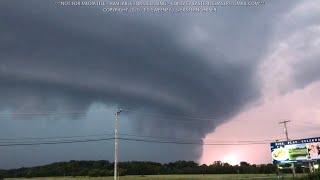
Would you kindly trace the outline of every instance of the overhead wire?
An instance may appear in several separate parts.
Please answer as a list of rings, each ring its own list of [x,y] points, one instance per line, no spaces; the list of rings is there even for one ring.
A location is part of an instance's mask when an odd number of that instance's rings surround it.
[[[4,146],[8,147],[13,146],[29,146],[40,145],[44,145],[61,144],[68,144],[77,143],[92,142],[101,141],[112,140],[115,138],[102,138],[100,139],[92,139],[80,140],[64,141],[56,141],[40,142],[28,143],[24,143],[18,142],[20,143],[14,143],[0,144],[0,147],[4,147]]]
[[[114,135],[112,134],[102,133],[104,134],[93,134],[85,135],[69,136],[61,136],[45,137],[31,137],[15,138],[1,138],[0,141],[1,144],[1,141],[8,140],[14,140],[12,141],[17,140],[37,140],[54,139],[59,139],[76,138],[81,138],[86,137],[97,136],[110,135]]]
[[[122,111],[131,112],[135,112],[141,114],[153,116],[168,117],[176,118],[189,119],[196,120],[211,121],[216,121],[216,119],[208,118],[203,118],[190,116],[184,115],[174,115],[164,114],[152,113],[148,113],[140,111],[125,109],[121,109]]]
[[[140,137],[145,138],[162,139],[176,140],[191,141],[202,141],[205,139],[193,139],[177,138],[167,137],[151,136],[134,135],[131,134],[119,133],[119,135],[127,136],[132,137]],[[278,140],[284,140],[284,138],[279,138],[275,139],[271,139],[255,140],[246,140],[230,141],[225,140],[221,141],[222,140],[217,140],[207,139],[207,141],[219,143],[223,142],[232,143],[239,143],[256,142],[270,142]]]
[[[176,144],[185,144],[212,145],[241,145],[262,144],[267,144],[271,142],[274,142],[276,140],[257,140],[235,141],[213,141],[209,142],[209,141],[205,142],[202,140],[191,139],[173,138],[163,137],[147,136],[143,136],[128,134],[118,134],[120,135],[119,140],[133,141],[144,142],[163,143]],[[33,142],[35,141],[17,142],[0,142],[0,146],[21,146],[25,145],[29,146],[33,145],[54,144],[62,144],[75,143],[88,142],[97,141],[110,140],[115,138],[113,137],[109,138],[89,139],[76,139],[78,140],[72,139],[61,140],[49,141],[39,141]],[[56,137],[47,137],[45,138],[37,138],[37,140],[41,140],[45,139],[46,140],[54,138],[58,138]],[[99,136],[104,135],[113,136],[113,134],[97,134],[98,137]],[[66,136],[62,137],[59,138],[65,138],[76,137],[74,136]],[[86,135],[84,136],[75,136],[78,137],[88,137],[91,135]],[[131,137],[141,137],[139,138],[129,138]],[[127,137],[120,137],[122,136],[129,136]]]
[[[127,134],[118,134],[121,136],[134,137],[138,137],[141,139],[135,138],[118,137],[120,140],[133,141],[147,142],[160,143],[185,144],[190,144],[213,145],[229,145],[264,144],[269,143],[276,140],[266,139],[268,140],[257,140],[235,141],[218,141],[204,142],[203,139],[191,139],[168,137],[150,136],[146,136]],[[0,145],[1,146],[27,145],[55,144],[64,143],[62,144],[71,143],[86,142],[108,140],[114,139],[114,137],[110,138],[92,139],[76,140],[71,138],[81,138],[97,136],[113,136],[113,134],[107,134],[105,133],[103,134],[84,135],[78,136],[64,136],[48,137],[14,138],[0,139]],[[194,117],[190,116],[182,115],[184,116],[177,115],[173,115],[152,113],[148,113],[134,110],[122,109],[122,111],[131,112],[135,112],[146,116],[141,117],[146,118],[157,120],[177,121],[185,123],[196,123],[199,121],[215,121],[215,119]],[[83,111],[62,112],[46,111],[48,112],[18,113],[9,113],[12,115],[29,117],[27,116],[52,115],[68,115],[83,114],[88,113]],[[16,142],[14,141],[23,140],[50,140],[55,139],[56,141],[26,142]],[[14,142],[1,142],[6,140]],[[4,113],[0,113],[0,115],[4,115]],[[186,120],[180,120],[184,118]],[[144,139],[148,137],[150,139]],[[60,140],[65,139],[67,140]]]
[[[259,142],[237,143],[203,143],[191,142],[175,141],[167,141],[151,140],[141,139],[125,138],[119,138],[120,140],[133,141],[148,142],[159,143],[176,144],[182,144],[199,145],[250,145],[265,144],[269,144],[269,142]]]
[[[258,142],[238,143],[207,143],[195,142],[175,141],[166,141],[156,140],[142,139],[128,138],[124,138],[120,137],[117,139],[127,141],[143,142],[167,144],[175,144],[180,145],[178,144],[193,145],[213,145],[217,146],[228,145],[228,146],[235,145],[254,145],[265,144],[269,144],[269,142]],[[115,138],[113,137],[111,138],[89,139],[80,140],[60,141],[54,141],[40,142],[24,143],[18,142],[20,143],[11,143],[1,144],[0,142],[0,147],[20,146],[27,146],[44,145],[63,144],[83,143],[88,142],[92,142],[103,141],[112,140]]]

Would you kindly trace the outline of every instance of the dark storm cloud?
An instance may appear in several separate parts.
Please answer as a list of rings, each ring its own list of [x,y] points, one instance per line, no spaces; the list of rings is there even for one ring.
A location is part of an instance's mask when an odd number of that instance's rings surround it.
[[[191,126],[186,123],[180,124],[175,121],[166,123],[162,120],[143,118],[138,114],[134,115],[136,123],[132,123],[136,128],[138,132],[147,132],[157,135],[178,136],[202,138],[229,117],[239,111],[241,107],[258,96],[258,88],[254,83],[255,64],[252,60],[234,64],[229,54],[225,56],[215,52],[215,47],[220,45],[213,43],[210,57],[202,55],[196,46],[194,49],[181,45],[181,39],[177,37],[176,31],[149,21],[131,17],[105,14],[95,9],[87,9],[57,8],[49,3],[17,4],[2,1],[0,9],[0,50],[1,110],[7,109],[15,111],[36,111],[57,110],[66,111],[74,109],[85,110],[94,102],[99,102],[120,107],[164,114],[185,115],[215,119],[215,121],[200,121]],[[196,159],[201,155],[201,147],[193,147],[187,151],[178,151],[165,157],[169,159],[175,156]],[[183,118],[171,118],[173,120],[184,120]],[[169,18],[163,18],[169,22]],[[264,42],[259,43],[262,47]]]
[[[97,36],[80,29],[75,30],[67,26],[61,27],[42,18],[28,14],[20,17],[15,16],[8,12],[6,17],[2,15],[2,34],[6,35],[7,39],[1,51],[1,71],[2,77],[5,81],[6,86],[33,88],[42,92],[50,91],[75,96],[79,99],[88,98],[94,101],[104,100],[110,103],[114,103],[128,107],[147,107],[160,110],[165,109],[186,114],[192,114],[200,112],[207,116],[220,118],[234,112],[240,105],[256,95],[255,88],[251,85],[252,68],[248,67],[225,63],[225,59],[221,57],[211,57],[212,64],[198,54],[177,45],[174,35],[157,27],[136,20],[132,22],[124,17],[115,16],[83,17],[80,22],[77,17],[72,17],[71,12],[68,18],[75,23],[89,24],[91,28],[95,29],[93,21],[97,23],[97,27],[102,28],[105,34]]]

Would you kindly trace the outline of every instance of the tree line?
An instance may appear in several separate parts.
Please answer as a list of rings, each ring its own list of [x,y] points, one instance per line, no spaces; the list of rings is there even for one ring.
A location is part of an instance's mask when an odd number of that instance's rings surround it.
[[[242,162],[238,165],[232,165],[218,161],[213,162],[211,165],[201,165],[192,161],[179,161],[167,163],[161,163],[146,161],[131,161],[127,162],[118,162],[120,176],[129,175],[150,175],[173,174],[251,174],[255,173],[260,174],[265,174],[276,173],[277,166],[270,164],[264,164],[260,165],[250,164],[246,162]],[[73,160],[68,162],[62,162],[54,163],[42,166],[4,170],[0,170],[0,178],[30,177],[75,176],[88,176],[92,177],[105,176],[112,176],[113,174],[114,163],[105,160],[93,161],[77,161]],[[297,173],[302,172],[301,166],[297,166]]]

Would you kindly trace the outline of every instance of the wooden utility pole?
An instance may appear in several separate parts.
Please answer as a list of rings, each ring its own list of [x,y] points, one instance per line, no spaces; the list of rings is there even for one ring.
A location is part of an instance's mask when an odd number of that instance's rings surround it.
[[[287,141],[289,141],[288,131],[287,128],[287,124],[285,124],[291,121],[289,120],[285,120],[278,123],[280,124],[284,124],[284,129]],[[291,163],[292,173],[293,173],[293,177],[296,177],[296,175],[294,163]]]
[[[115,114],[115,121],[114,128],[114,132],[115,148],[114,146],[115,150],[115,155],[114,170],[114,180],[119,180],[117,179],[118,171],[118,166],[117,168],[118,160],[118,116],[121,111],[122,110],[117,110]]]

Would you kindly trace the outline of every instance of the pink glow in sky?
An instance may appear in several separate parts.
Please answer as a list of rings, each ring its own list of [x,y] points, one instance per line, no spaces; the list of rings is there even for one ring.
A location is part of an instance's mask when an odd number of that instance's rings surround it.
[[[312,137],[316,137],[320,136],[320,131],[318,130],[320,126],[320,80],[316,83],[312,84],[305,88],[290,93],[284,96],[275,97],[272,99],[264,99],[260,105],[239,114],[226,123],[218,127],[215,132],[208,134],[204,141],[209,142],[215,140],[235,141],[252,140],[269,140],[284,139],[285,137],[283,125],[277,124],[283,118],[291,119],[291,121],[288,125],[289,138],[295,139]],[[241,161],[246,161],[252,163],[271,163],[270,149],[269,144],[264,144],[262,145],[225,146],[204,146],[203,156],[200,162],[203,163],[210,164],[214,161],[219,160],[233,164],[237,164]]]
[[[274,32],[274,40],[264,58],[262,58],[259,70],[257,72],[257,79],[261,84],[261,92],[262,96],[258,102],[254,102],[247,108],[222,125],[218,126],[216,130],[206,136],[204,142],[221,141],[271,140],[284,140],[285,137],[283,125],[277,123],[284,119],[292,120],[288,125],[289,138],[294,139],[316,137],[320,137],[320,84],[319,77],[315,77],[307,79],[300,79],[307,76],[311,77],[320,71],[320,67],[313,66],[320,60],[320,26],[319,21],[314,21],[316,17],[320,17],[320,6],[315,6],[314,1],[305,1],[293,8],[291,11],[278,20]],[[271,157],[270,146],[268,143],[261,145],[213,146],[204,146],[203,155],[199,163],[211,164],[215,161],[219,160],[233,164],[237,164],[241,161],[258,164],[263,163],[271,163]],[[310,22],[307,26],[305,22]]]

